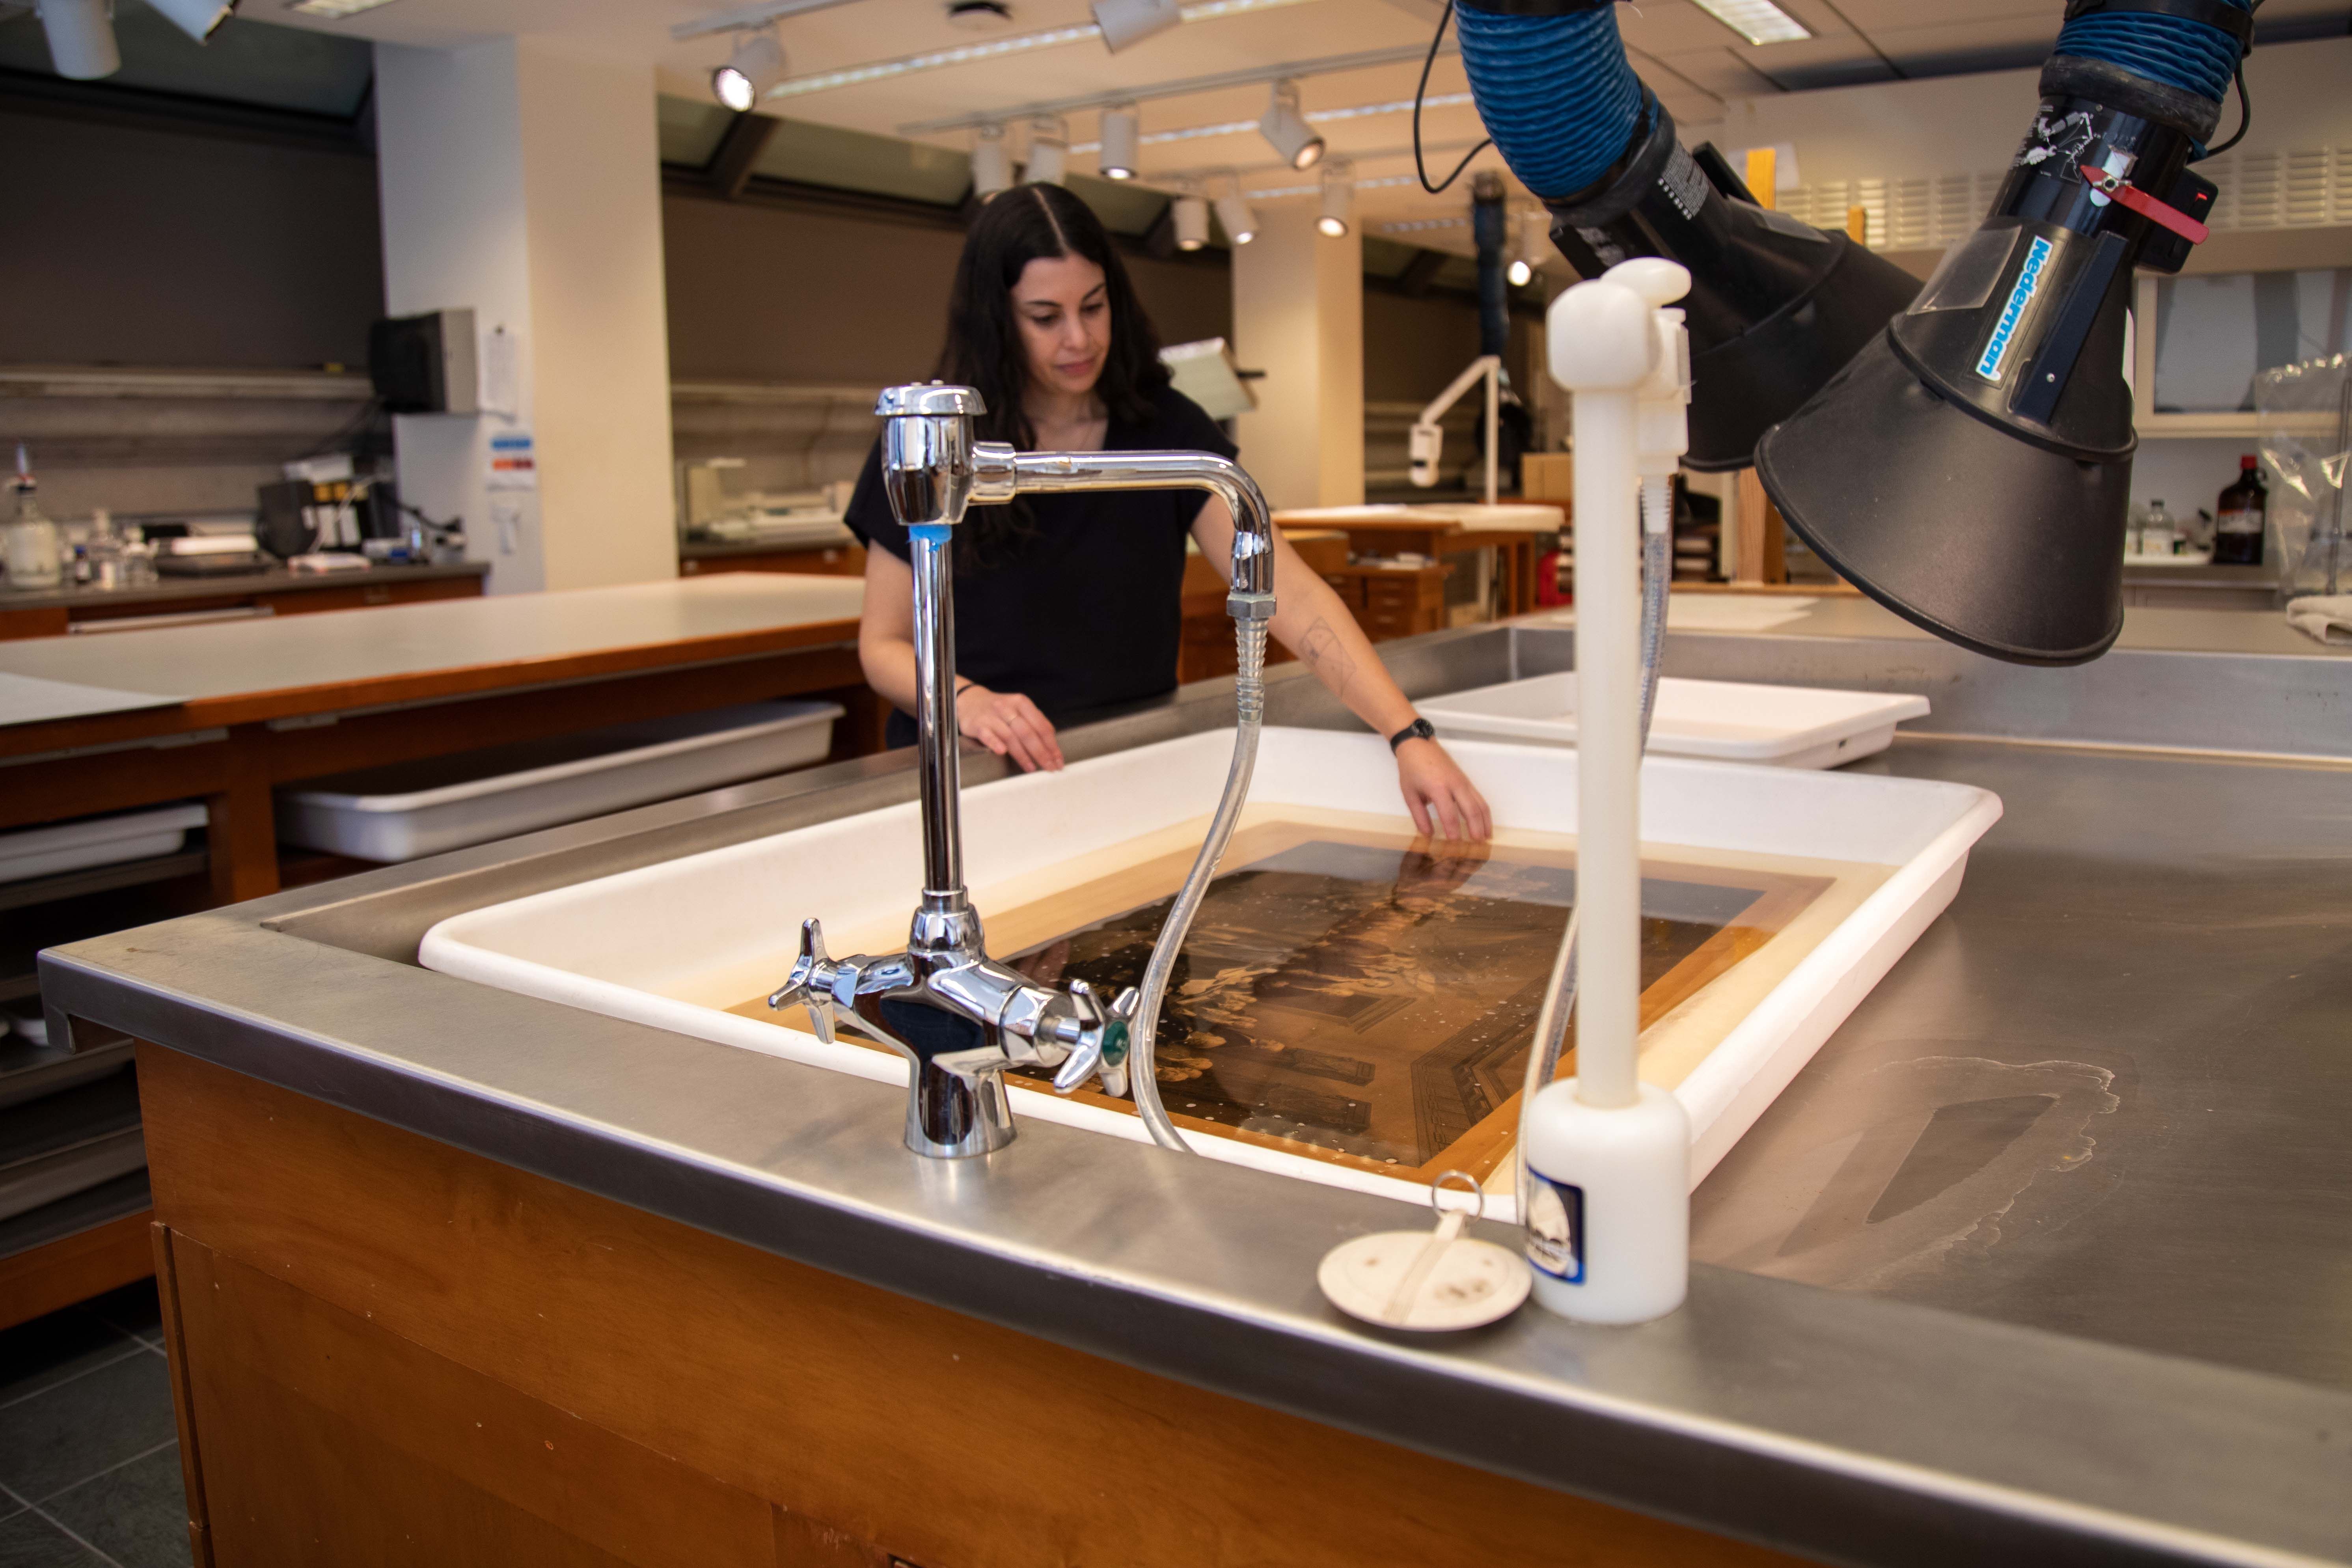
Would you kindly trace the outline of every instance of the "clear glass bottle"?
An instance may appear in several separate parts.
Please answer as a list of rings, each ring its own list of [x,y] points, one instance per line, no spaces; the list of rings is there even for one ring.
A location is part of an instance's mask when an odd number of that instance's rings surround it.
[[[2152,499],[2142,520],[2139,531],[2138,552],[2144,556],[2172,555],[2175,552],[2179,532],[2161,499]]]
[[[21,471],[11,486],[15,492],[13,517],[0,531],[0,558],[4,558],[9,586],[22,591],[57,588],[63,579],[59,530],[39,510],[31,477]]]

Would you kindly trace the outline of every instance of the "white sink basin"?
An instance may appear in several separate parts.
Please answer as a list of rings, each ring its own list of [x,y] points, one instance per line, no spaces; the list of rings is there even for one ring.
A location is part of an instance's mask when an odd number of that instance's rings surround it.
[[[1567,904],[1576,819],[1573,752],[1465,740],[1453,750],[1496,809],[1494,848],[1467,857],[1412,850],[1387,747],[1373,736],[1269,728],[1242,826],[1221,879],[1192,936],[1170,1005],[1194,1008],[1186,1038],[1171,1022],[1160,1057],[1169,1107],[1206,1156],[1420,1202],[1437,1167],[1464,1164],[1505,1195],[1516,1074],[1533,1005],[1525,979],[1542,971]],[[1693,1182],[1702,1178],[1957,891],[1970,847],[2000,814],[1995,795],[1958,784],[1653,758],[1643,768],[1645,905],[1662,973],[1644,997],[1643,1076],[1681,1098],[1694,1127]],[[846,1037],[830,1046],[752,1004],[782,981],[803,917],[822,917],[834,952],[897,951],[919,885],[919,814],[910,803],[467,912],[434,927],[420,948],[424,964],[456,976],[879,1081],[905,1083],[904,1060]],[[1010,958],[1076,931],[1037,960],[1054,967],[1133,950],[1189,861],[1228,765],[1231,732],[1207,733],[969,789],[962,799],[967,876],[996,954]],[[1014,1078],[1014,1112],[1143,1142],[1144,1131],[1123,1102],[1066,1099]]]

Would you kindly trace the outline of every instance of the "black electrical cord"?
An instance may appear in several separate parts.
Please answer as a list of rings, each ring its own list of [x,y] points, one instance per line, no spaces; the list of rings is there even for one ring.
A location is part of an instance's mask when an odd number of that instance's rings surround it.
[[[1483,139],[1465,154],[1443,182],[1431,184],[1423,157],[1421,124],[1423,99],[1433,62],[1454,10],[1454,0],[1448,1],[1433,38],[1417,86],[1412,107],[1412,140],[1417,177],[1423,190],[1431,195],[1441,194],[1455,183],[1473,159],[1480,153],[1492,145],[1491,138]]]
[[[2230,139],[2209,149],[2205,153],[2205,157],[2212,157],[2227,151],[2238,144],[2246,135],[2251,124],[2251,104],[2242,61],[2235,72],[2234,80],[2241,108],[2241,123]]]

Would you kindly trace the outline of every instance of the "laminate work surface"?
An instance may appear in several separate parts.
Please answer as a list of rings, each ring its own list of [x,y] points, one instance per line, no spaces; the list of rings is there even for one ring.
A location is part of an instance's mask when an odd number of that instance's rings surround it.
[[[499,685],[524,684],[532,677],[568,679],[570,664],[670,646],[708,648],[711,658],[853,637],[864,594],[857,581],[777,574],[729,574],[709,578],[386,606],[365,611],[0,644],[0,672],[130,692],[164,689],[194,704],[245,699],[243,706],[299,709],[302,690],[376,686],[457,672],[503,669]],[[273,714],[238,712],[234,721]]]

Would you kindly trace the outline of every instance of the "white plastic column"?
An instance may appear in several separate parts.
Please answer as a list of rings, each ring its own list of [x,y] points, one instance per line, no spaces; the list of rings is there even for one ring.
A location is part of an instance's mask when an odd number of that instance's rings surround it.
[[[1255,385],[1260,406],[1236,421],[1241,459],[1276,508],[1359,504],[1364,497],[1362,249],[1360,224],[1340,238],[1319,234],[1313,203],[1284,200],[1260,208],[1261,224],[1252,243],[1233,247],[1234,348],[1241,364],[1266,373]]]
[[[375,115],[389,314],[472,307],[487,382],[496,328],[511,346],[511,387],[486,387],[509,406],[477,416],[413,416],[394,421],[402,498],[436,518],[464,517],[471,555],[492,563],[492,592],[593,586],[672,577],[677,572],[656,89],[650,66],[583,55],[542,39],[496,38],[453,50],[375,46]],[[528,432],[535,442],[536,489],[493,489],[488,474],[492,435]]]
[[[1551,306],[1548,324],[1551,374],[1571,392],[1575,464],[1579,968],[1576,1076],[1543,1089],[1530,1109],[1525,1134],[1535,1296],[1547,1309],[1586,1322],[1636,1323],[1675,1310],[1686,1291],[1688,1263],[1688,1120],[1672,1093],[1640,1083],[1640,526],[1637,503],[1645,406],[1680,372],[1679,324],[1656,309],[1687,289],[1688,275],[1672,263],[1632,264],[1566,290]]]

